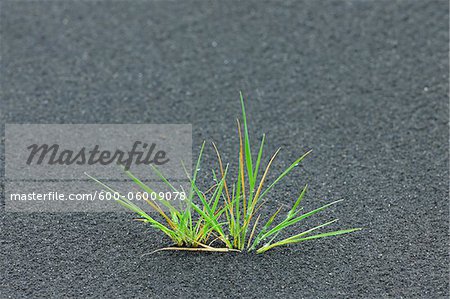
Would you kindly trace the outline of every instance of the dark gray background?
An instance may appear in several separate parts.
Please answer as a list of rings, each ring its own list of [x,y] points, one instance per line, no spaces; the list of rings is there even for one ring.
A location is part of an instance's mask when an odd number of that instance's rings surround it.
[[[365,226],[362,232],[273,250],[264,255],[161,253],[140,258],[142,254],[171,243],[160,234],[130,220],[133,216],[127,213],[27,214],[1,212],[0,298],[41,297],[205,297],[298,297],[311,298],[448,297],[448,144],[449,140],[448,121],[448,1],[314,1],[305,1],[97,1],[1,1],[1,123],[42,123],[193,123],[194,155],[204,139],[216,141],[226,160],[236,160],[237,139],[234,118],[239,115],[238,90],[245,92],[253,142],[265,131],[268,135],[267,156],[279,146],[285,147],[273,169],[275,175],[305,150],[312,148],[315,152],[272,195],[268,209],[276,209],[280,203],[290,203],[304,184],[309,182],[310,190],[305,200],[306,210],[343,197],[346,201],[313,221],[321,221],[333,216],[341,218],[339,227]],[[203,163],[206,170],[216,165],[213,152],[208,148]]]

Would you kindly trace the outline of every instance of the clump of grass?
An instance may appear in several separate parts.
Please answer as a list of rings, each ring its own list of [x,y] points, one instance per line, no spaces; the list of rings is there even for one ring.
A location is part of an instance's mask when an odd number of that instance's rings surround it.
[[[272,182],[267,182],[267,176],[272,165],[280,150],[275,151],[268,161],[266,166],[262,170],[263,152],[265,144],[265,134],[262,137],[257,155],[253,156],[251,150],[244,101],[240,92],[243,124],[237,119],[237,128],[239,139],[238,170],[237,177],[233,180],[228,178],[228,164],[224,167],[219,151],[214,143],[212,144],[218,158],[218,170],[213,172],[215,184],[204,192],[200,189],[197,179],[205,144],[203,141],[192,177],[188,174],[184,166],[185,171],[190,183],[190,188],[187,193],[187,197],[177,208],[170,202],[159,197],[157,192],[134,176],[129,170],[125,172],[141,189],[149,194],[154,193],[157,198],[156,202],[150,199],[145,200],[152,209],[159,213],[161,220],[152,217],[124,196],[120,196],[117,200],[119,204],[139,215],[139,220],[148,224],[166,234],[173,242],[176,247],[167,247],[158,250],[215,251],[220,252],[247,250],[262,253],[276,247],[326,237],[344,234],[359,230],[361,228],[354,228],[317,233],[317,231],[337,221],[337,218],[283,239],[278,238],[282,231],[315,214],[320,212],[342,200],[334,201],[308,212],[302,213],[301,202],[307,191],[307,186],[304,187],[290,209],[284,217],[279,216],[282,207],[273,212],[265,223],[260,223],[261,215],[261,208],[265,203],[267,194],[307,156],[311,151],[306,152],[297,159]],[[175,192],[179,192],[156,167],[152,166],[153,170],[168,187]],[[118,194],[112,188],[91,177],[109,191]],[[168,212],[164,211],[160,205],[164,205]]]
[[[203,143],[192,178],[186,173],[190,181],[190,189],[185,200],[180,202],[180,206],[176,207],[169,201],[159,196],[159,193],[155,191],[136,177],[129,171],[124,171],[142,190],[148,194],[154,194],[155,200],[143,198],[150,206],[154,210],[161,216],[164,221],[157,220],[149,215],[125,196],[120,195],[116,198],[117,202],[126,208],[134,212],[140,217],[137,220],[147,223],[166,234],[174,243],[177,247],[162,248],[164,249],[192,250],[205,251],[218,251],[222,252],[231,251],[238,251],[232,246],[225,233],[223,223],[219,223],[219,219],[224,212],[226,208],[219,205],[225,181],[225,178],[213,187],[214,190],[209,201],[205,200],[205,194],[199,191],[196,182],[198,172],[200,168],[201,159],[205,143]],[[152,165],[153,170],[172,191],[179,192],[163,175],[156,167]],[[212,237],[223,242],[226,247],[219,248],[210,246]],[[91,178],[113,194],[119,194],[118,192],[91,176],[86,174]],[[200,199],[201,205],[194,203],[197,195]],[[160,204],[164,206],[168,212],[164,211]]]

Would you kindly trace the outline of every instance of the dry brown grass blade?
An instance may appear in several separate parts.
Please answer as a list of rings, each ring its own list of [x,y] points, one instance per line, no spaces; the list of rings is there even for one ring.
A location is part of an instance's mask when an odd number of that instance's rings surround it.
[[[198,226],[196,230],[195,229],[196,236],[197,234],[197,239],[194,241],[198,241],[198,238],[200,238],[202,234],[198,233],[202,230],[203,230],[204,227],[202,223],[203,221],[203,219],[199,219],[201,220],[198,220]]]
[[[258,188],[253,201],[252,204],[256,204],[258,198],[264,184],[265,179],[267,175],[271,165],[279,152],[281,149],[280,147],[273,155],[270,160],[268,164],[262,177]]]
[[[166,221],[172,229],[177,229],[176,225],[173,222],[164,212],[157,204],[148,199],[146,199],[144,198],[145,201],[162,216],[163,216]]]
[[[257,213],[267,201],[267,198],[265,198],[260,204],[259,206],[255,208],[255,213]],[[283,207],[287,206],[282,204],[280,207],[280,209]],[[279,211],[275,212],[278,213],[278,212]]]
[[[139,218],[135,218],[132,220],[146,223],[149,221],[146,219]]]
[[[221,236],[218,236],[212,240],[208,245],[209,246],[211,246],[211,244],[218,240],[221,240]],[[209,235],[208,238],[209,240]]]
[[[207,194],[211,192],[214,188],[218,186],[218,184],[215,184],[213,185],[208,189],[203,193],[206,194]]]
[[[250,235],[248,241],[247,248],[249,248],[251,243],[251,241],[255,232],[256,227],[260,218],[261,214],[259,214],[254,224]]]
[[[237,120],[238,130],[240,144],[239,155],[239,165],[241,176],[241,186],[243,197],[243,214],[245,218],[246,213],[246,209],[247,203],[246,204],[245,185],[244,165],[244,161],[243,142],[241,128],[240,122],[238,118]]]
[[[155,251],[142,255],[141,257],[145,255],[156,253],[156,252],[166,250],[189,251],[212,252],[240,252],[240,250],[227,248],[217,248],[204,244],[200,242],[195,242],[202,248],[188,247],[167,247],[155,250]]]
[[[162,251],[182,251],[201,252],[240,252],[242,251],[236,249],[222,248],[213,248],[215,247],[207,248],[201,248],[181,247],[164,247],[166,248],[162,248],[152,251],[152,252],[141,255],[141,257],[148,255],[154,254],[154,253]]]
[[[265,179],[267,175],[271,165],[277,155],[281,149],[280,147],[273,155],[270,160],[264,172],[263,177],[262,177],[258,188],[254,198],[253,199],[251,207],[250,206],[252,212],[249,216],[247,223],[247,226],[250,222],[250,221],[254,214],[254,209],[256,205],[258,198],[264,184]]]

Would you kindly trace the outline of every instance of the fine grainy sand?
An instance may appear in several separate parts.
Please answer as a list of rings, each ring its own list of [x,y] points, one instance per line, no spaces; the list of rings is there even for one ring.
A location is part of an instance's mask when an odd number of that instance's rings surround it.
[[[292,202],[305,182],[311,186],[304,203],[307,210],[332,200],[346,200],[311,222],[340,217],[338,228],[365,227],[361,232],[273,250],[264,255],[163,252],[139,258],[143,254],[171,243],[160,234],[130,220],[134,217],[128,213],[16,214],[1,211],[0,298],[67,297],[93,298],[198,297],[268,297],[323,298],[356,297],[437,298],[448,297],[448,86],[448,1],[255,1],[245,3],[214,1],[113,1],[47,1],[41,2],[1,1],[1,124],[10,123],[193,123],[195,154],[203,139],[216,141],[226,160],[235,160],[237,145],[235,119],[239,114],[238,90],[246,94],[251,133],[255,144],[263,132],[267,133],[268,155],[279,146],[284,147],[271,173],[276,174],[303,152],[312,148],[314,153],[273,192],[267,208],[276,209],[280,204]],[[215,166],[214,152],[209,148],[205,153],[203,169]]]

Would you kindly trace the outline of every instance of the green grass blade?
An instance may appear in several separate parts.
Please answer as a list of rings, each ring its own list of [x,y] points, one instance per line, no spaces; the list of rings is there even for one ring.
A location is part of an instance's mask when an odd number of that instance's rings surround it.
[[[259,244],[261,240],[261,238],[264,234],[269,228],[280,211],[281,211],[282,207],[280,207],[269,219],[258,234],[255,238],[255,239],[251,247],[250,246],[250,250],[254,250]]]
[[[292,241],[308,234],[316,230],[329,225],[337,221],[337,219],[330,221],[312,228],[299,234],[295,235],[280,241],[276,242],[275,244],[281,245],[288,244]],[[279,230],[271,239],[270,241],[263,245],[265,246],[262,247],[267,247],[271,245],[271,244],[278,235],[280,232]]]
[[[143,218],[154,227],[159,229],[171,238],[175,240],[175,232],[154,219],[145,212],[140,208],[133,203],[124,196],[120,195],[120,199],[117,199],[117,202],[126,208],[134,212]],[[119,193],[107,185],[95,178],[86,173],[85,173],[87,176],[102,186],[113,194],[119,194]]]
[[[325,205],[312,211],[308,212],[297,217],[292,219],[286,219],[282,222],[266,233],[261,237],[261,240],[263,240],[277,232],[300,221],[301,220],[311,216],[335,204],[342,201],[343,200],[339,200]]]
[[[168,201],[158,195],[152,188],[145,184],[139,179],[133,175],[130,171],[125,171],[126,174],[141,188],[150,195],[150,194],[154,193],[155,195],[161,203],[169,209],[170,213],[175,213],[175,214],[179,215],[179,211]]]
[[[328,232],[315,235],[302,238],[294,239],[296,240],[291,240],[290,242],[281,244],[278,242],[273,244],[266,247],[262,247],[256,251],[258,252],[256,253],[262,253],[268,250],[277,246],[279,246],[293,243],[297,243],[305,241],[310,240],[327,237],[350,233],[352,232],[361,230],[363,228],[354,228],[352,229],[338,230],[336,231]]]
[[[218,205],[219,201],[223,194],[224,186],[227,174],[228,168],[228,164],[225,169],[224,174],[222,178],[217,186],[215,191],[212,197],[214,200],[212,207],[214,213]]]
[[[268,192],[285,176],[297,166],[310,152],[311,154],[311,150],[310,150],[299,158],[293,163],[270,185],[267,188],[261,195],[260,198],[261,198]]]
[[[257,158],[255,165],[253,176],[255,182],[258,175],[259,168],[262,156],[263,149],[265,140],[265,134],[263,134],[263,135],[260,146]]]
[[[153,170],[158,176],[172,191],[177,192],[179,191],[166,179],[166,178],[157,167],[152,164],[151,163],[151,167]]]
[[[218,234],[222,236],[222,240],[226,243],[229,248],[232,248],[231,244],[228,241],[223,230],[221,225],[218,222],[218,216],[214,212],[206,199],[202,193],[194,183],[195,182],[191,181],[192,187],[201,201],[203,206],[206,210],[206,213],[196,205],[193,203],[191,203],[191,206],[204,218],[207,223],[217,231]]]
[[[201,163],[201,159],[204,149],[206,141],[203,141],[197,161],[196,166],[194,170],[193,176],[192,179],[195,184],[197,176],[197,175],[200,170]]]
[[[245,109],[244,100],[242,92],[240,92],[240,96],[242,112],[243,121],[244,129],[244,140],[245,158],[248,175],[249,180],[251,189],[252,190],[254,186],[255,182],[253,176],[253,169],[251,153],[250,143],[247,124],[246,114]]]
[[[297,209],[299,205],[307,190],[307,186],[308,188],[307,184],[304,188],[296,201],[289,212],[288,213],[286,218],[290,218],[289,219],[294,216]]]

